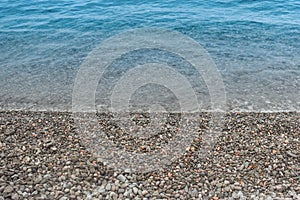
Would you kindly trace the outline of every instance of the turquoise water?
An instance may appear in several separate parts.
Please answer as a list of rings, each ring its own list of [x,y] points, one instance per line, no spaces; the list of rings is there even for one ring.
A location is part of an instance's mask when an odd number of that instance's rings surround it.
[[[81,64],[91,50],[100,44],[104,40],[116,34],[129,29],[149,27],[165,28],[178,31],[198,41],[210,54],[216,63],[224,81],[229,109],[260,110],[299,110],[300,104],[300,4],[299,0],[275,1],[236,0],[218,1],[142,1],[40,1],[11,1],[1,0],[0,5],[0,108],[43,109],[54,109],[69,110],[71,106],[72,89],[76,74]]]

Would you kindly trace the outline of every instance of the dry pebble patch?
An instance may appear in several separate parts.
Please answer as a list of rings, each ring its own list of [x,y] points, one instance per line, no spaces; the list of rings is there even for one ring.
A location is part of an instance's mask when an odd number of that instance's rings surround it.
[[[93,149],[88,149],[81,135],[78,135],[71,113],[53,112],[2,111],[0,115],[0,199],[143,199],[287,199],[300,199],[300,138],[300,114],[295,112],[287,113],[228,113],[225,120],[223,130],[211,152],[205,158],[198,154],[202,146],[202,133],[208,128],[209,114],[203,114],[191,130],[196,130],[198,135],[184,154],[170,165],[149,173],[132,173],[130,169],[124,170],[114,169],[103,164],[93,153]],[[112,134],[112,139],[121,146],[125,143],[131,146],[128,151],[146,152],[154,150],[150,148],[145,151],[140,148],[142,141],[131,141],[129,137],[117,137],[118,128],[114,129],[107,117],[99,115],[99,120],[107,134]],[[160,140],[155,140],[155,136],[142,145],[146,146],[150,144],[156,148],[166,143],[172,136],[174,129],[169,128]]]

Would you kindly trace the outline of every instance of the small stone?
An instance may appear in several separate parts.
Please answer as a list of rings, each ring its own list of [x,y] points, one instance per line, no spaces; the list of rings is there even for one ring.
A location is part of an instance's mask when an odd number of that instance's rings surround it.
[[[238,191],[242,189],[242,187],[237,185],[233,185],[232,188],[232,189],[237,190],[238,190]]]
[[[287,154],[292,157],[297,158],[298,156],[297,155],[292,153],[293,152],[287,151]]]
[[[132,188],[134,194],[138,194],[138,189],[135,187]]]
[[[80,194],[80,192],[78,190],[76,193],[75,191],[75,196],[79,196]]]
[[[136,180],[139,181],[143,180],[143,177],[142,176],[138,176],[137,175]]]
[[[105,188],[104,187],[100,187],[98,191],[100,193],[105,193]]]
[[[111,185],[112,184],[108,183],[105,188],[108,192],[109,191],[111,190]]]
[[[244,169],[244,165],[241,165],[239,169],[240,170],[242,171]]]
[[[241,198],[243,197],[243,195],[242,191],[239,191],[237,195]]]
[[[198,196],[198,192],[197,189],[193,189],[191,192],[191,196],[193,197],[197,197]]]
[[[65,176],[61,176],[58,178],[62,181],[66,180],[66,177]]]
[[[28,193],[27,192],[23,192],[22,196],[23,194],[23,197],[27,198],[28,197]]]
[[[111,200],[112,198],[114,200],[118,198],[118,195],[114,192],[110,192],[110,196],[109,194]]]
[[[18,200],[19,198],[18,194],[14,193],[16,194],[12,194],[11,196],[12,200]]]
[[[184,189],[187,193],[189,190],[187,184]]]
[[[12,192],[14,190],[13,187],[11,187],[10,185],[6,187],[3,192],[4,194],[8,194]]]
[[[51,147],[51,150],[56,151],[58,149],[55,147]]]
[[[277,185],[275,188],[277,191],[282,192],[283,188],[283,186],[281,185]]]
[[[227,186],[224,188],[225,192],[229,192],[230,190],[230,186]]]
[[[46,174],[44,177],[44,179],[48,179],[51,178],[51,174]]]
[[[233,192],[232,195],[233,198],[236,199],[239,197],[238,194],[239,193]]]
[[[126,177],[120,174],[117,178],[119,181],[124,182],[126,181]]]
[[[125,191],[124,194],[125,197],[128,197],[129,195],[129,191]]]

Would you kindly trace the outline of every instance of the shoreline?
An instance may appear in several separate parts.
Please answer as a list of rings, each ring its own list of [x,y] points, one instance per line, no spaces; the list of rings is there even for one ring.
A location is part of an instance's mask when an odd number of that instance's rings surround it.
[[[221,110],[223,111],[215,110],[201,110],[196,112],[203,113],[211,113],[215,112],[230,113],[300,113],[300,110],[296,109],[277,110],[266,110],[268,109],[255,110],[239,109],[235,108],[237,109],[227,110]],[[38,112],[36,113],[43,112],[48,112],[67,113],[73,113],[72,109],[59,109],[61,108],[55,109],[47,109],[43,108],[39,109],[30,109],[18,108],[6,108],[0,107],[0,112]]]

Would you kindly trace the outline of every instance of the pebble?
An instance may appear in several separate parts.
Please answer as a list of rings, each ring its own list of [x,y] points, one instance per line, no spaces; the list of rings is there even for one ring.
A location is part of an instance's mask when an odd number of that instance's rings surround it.
[[[11,196],[12,200],[18,200],[19,199],[19,195],[15,193],[16,194],[12,194]]]
[[[114,192],[110,192],[110,193],[109,197],[110,195],[110,199],[114,199],[114,200],[118,198],[118,195]]]
[[[111,190],[111,185],[112,184],[108,183],[105,188],[108,192],[109,191]]]
[[[287,154],[292,157],[296,158],[299,157],[295,154],[289,151],[287,151]]]
[[[138,189],[135,187],[132,188],[134,194],[138,194]]]
[[[233,186],[232,188],[235,190],[241,190],[243,188],[239,186]]]
[[[9,186],[6,186],[3,192],[4,194],[8,194],[13,192],[14,190],[12,186],[8,185]]]
[[[71,177],[72,179],[76,179],[76,175],[72,174]]]
[[[197,189],[193,189],[190,194],[191,194],[192,197],[197,197],[198,196],[198,192]]]
[[[128,190],[124,192],[124,196],[127,197],[129,196],[130,192]]]
[[[126,180],[125,176],[124,176],[120,174],[121,175],[118,175],[117,179],[122,182],[125,182]]]

